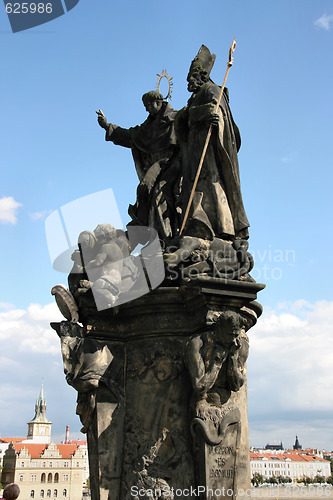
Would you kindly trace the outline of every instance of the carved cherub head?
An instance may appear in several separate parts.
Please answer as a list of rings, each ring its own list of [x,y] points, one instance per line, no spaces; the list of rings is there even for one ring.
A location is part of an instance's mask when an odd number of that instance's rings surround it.
[[[105,223],[106,224],[100,224],[95,228],[94,233],[94,234],[99,243],[102,244],[106,242],[116,238],[117,235],[117,231],[115,227],[109,224]]]

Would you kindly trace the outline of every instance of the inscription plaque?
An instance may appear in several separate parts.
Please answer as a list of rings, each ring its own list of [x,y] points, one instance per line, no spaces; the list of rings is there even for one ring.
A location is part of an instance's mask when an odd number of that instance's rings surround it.
[[[199,482],[198,486],[204,486],[205,490],[200,499],[211,500],[215,500],[226,497],[230,499],[235,499],[237,495],[237,487],[236,480],[237,476],[238,442],[240,425],[237,423],[228,426],[220,444],[214,446],[207,443],[202,434],[198,435],[198,452],[199,463],[203,464],[198,473]]]

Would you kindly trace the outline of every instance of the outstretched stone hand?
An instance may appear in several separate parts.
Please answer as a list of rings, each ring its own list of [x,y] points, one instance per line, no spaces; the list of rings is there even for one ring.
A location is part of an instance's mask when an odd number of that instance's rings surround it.
[[[98,116],[98,122],[101,127],[106,130],[108,126],[107,120],[104,114],[100,108],[97,112],[96,110],[96,112]]]

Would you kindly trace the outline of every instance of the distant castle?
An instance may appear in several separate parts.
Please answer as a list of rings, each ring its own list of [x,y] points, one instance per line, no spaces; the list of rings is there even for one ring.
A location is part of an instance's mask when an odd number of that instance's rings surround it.
[[[264,449],[267,450],[282,450],[284,449],[282,441],[281,440],[280,444],[267,444]],[[302,446],[299,442],[297,434],[296,436],[295,443],[293,446],[293,450],[302,450]]]
[[[283,450],[283,445],[282,440],[280,444],[268,444],[265,446],[265,450]]]

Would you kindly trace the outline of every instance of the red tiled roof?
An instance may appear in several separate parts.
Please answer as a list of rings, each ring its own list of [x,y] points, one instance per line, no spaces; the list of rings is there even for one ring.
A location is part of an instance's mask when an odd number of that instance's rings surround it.
[[[303,461],[303,457],[300,454],[296,453],[287,453],[286,452],[285,457],[288,458],[293,461]]]
[[[324,462],[327,460],[322,459],[322,458],[315,455],[310,455],[306,454],[302,455],[302,456],[305,461],[313,461],[320,462]]]
[[[77,449],[77,448],[76,444],[58,444],[56,445],[59,451],[61,456],[64,458],[71,458],[71,457],[75,452]]]
[[[15,451],[19,452],[24,448],[28,450],[29,455],[33,458],[40,458],[41,455],[47,447],[48,445],[44,443],[45,444],[33,443],[14,443]]]
[[[250,460],[261,460],[265,458],[271,461],[284,461],[288,459],[292,461],[303,462],[301,461],[310,462],[327,462],[327,460],[321,458],[315,455],[311,455],[303,453],[303,454],[292,452],[278,454],[262,453],[254,452],[250,452]]]
[[[4,438],[0,438],[0,443],[9,443],[13,442],[14,443],[24,441],[28,438],[8,438],[2,437]]]
[[[263,453],[256,452],[254,453],[250,453],[250,459],[261,459],[276,460],[280,459],[277,454]],[[272,458],[273,457],[275,458]]]
[[[48,444],[30,443],[24,442],[26,443],[14,443],[15,451],[20,452],[23,448],[27,449],[27,450],[31,458],[41,458],[45,450],[48,446]],[[74,444],[55,444],[62,458],[70,459],[77,449],[77,446]]]

